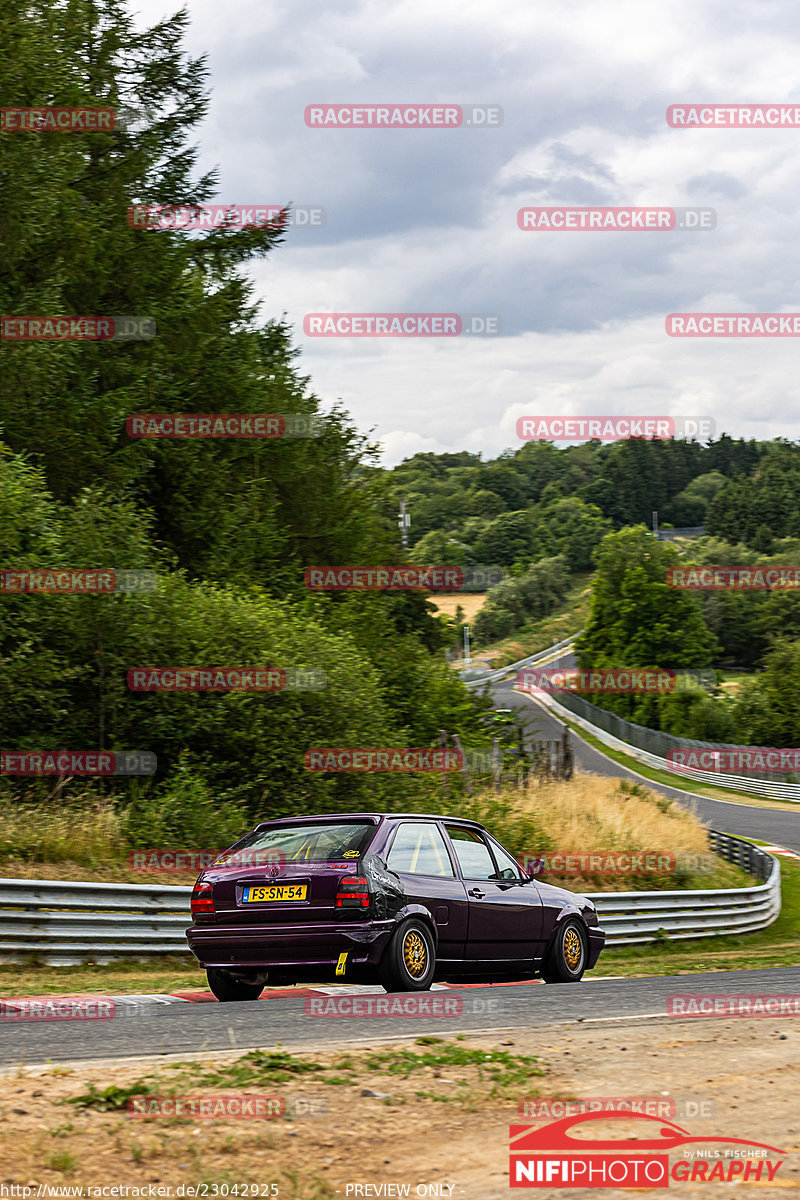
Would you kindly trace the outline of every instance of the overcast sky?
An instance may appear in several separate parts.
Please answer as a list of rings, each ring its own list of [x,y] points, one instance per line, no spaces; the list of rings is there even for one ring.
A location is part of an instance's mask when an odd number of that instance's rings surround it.
[[[374,429],[389,466],[418,451],[470,450],[488,457],[519,446],[515,420],[524,414],[709,416],[719,432],[754,438],[797,437],[798,339],[672,339],[664,331],[669,312],[800,312],[796,248],[800,175],[800,129],[676,129],[665,123],[669,104],[800,102],[800,26],[790,3],[698,0],[649,5],[637,0],[576,0],[560,9],[543,0],[273,3],[268,0],[189,0],[191,54],[208,53],[213,95],[209,117],[200,129],[203,168],[219,168],[219,201],[240,204],[291,203],[325,208],[325,228],[289,231],[282,247],[251,269],[265,317],[286,315],[303,350],[302,367],[324,404],[340,399],[363,431]],[[528,205],[712,206],[717,222],[714,231],[614,232],[521,232],[516,212]],[[433,312],[498,314],[504,331],[493,338],[310,338],[303,333],[303,317],[312,312]],[[499,104],[504,123],[493,128],[313,129],[303,123],[306,105],[383,103]],[[131,8],[147,25],[176,10],[167,0],[132,0]]]

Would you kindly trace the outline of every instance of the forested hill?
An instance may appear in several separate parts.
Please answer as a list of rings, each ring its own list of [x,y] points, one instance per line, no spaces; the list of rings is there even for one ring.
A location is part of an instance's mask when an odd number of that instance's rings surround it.
[[[411,519],[409,540],[416,561],[482,562],[509,566],[564,552],[573,571],[591,567],[591,552],[607,530],[642,523],[650,525],[655,510],[662,525],[704,527],[729,541],[755,544],[769,529],[775,537],[800,536],[800,448],[792,444],[746,441],[725,435],[707,445],[691,441],[635,439],[608,444],[591,442],[560,449],[550,442],[530,442],[493,460],[472,453],[418,454],[386,473],[396,502],[405,499]]]

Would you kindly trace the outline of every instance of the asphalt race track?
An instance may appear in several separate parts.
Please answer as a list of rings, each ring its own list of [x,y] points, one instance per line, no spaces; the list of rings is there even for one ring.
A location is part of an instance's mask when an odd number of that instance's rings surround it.
[[[586,742],[572,730],[573,757],[577,769],[602,775],[624,777],[644,782],[651,789],[676,798],[695,811],[701,820],[718,830],[743,837],[759,839],[777,844],[800,853],[800,813],[709,799],[647,779],[611,760]],[[513,676],[509,681],[497,684],[490,690],[497,708],[513,708],[523,711],[534,731],[534,740],[555,740],[561,737],[564,726],[551,712],[522,693],[513,690]],[[570,655],[558,660],[563,665],[574,665]]]
[[[463,999],[463,1011],[457,1016],[320,1017],[306,1014],[307,997],[266,993],[259,1003],[159,1003],[157,998],[140,1007],[117,1005],[120,1014],[109,1020],[35,1021],[0,1022],[0,1066],[177,1055],[267,1047],[300,1050],[335,1044],[368,1045],[390,1037],[451,1036],[461,1032],[485,1033],[577,1022],[620,1022],[659,1017],[668,1022],[681,1019],[666,1016],[666,1000],[672,994],[800,993],[800,969],[790,968],[624,979],[588,979],[577,985],[522,984],[473,987],[428,993],[433,997]],[[800,853],[800,813],[699,798],[680,789],[645,780],[647,786],[690,805],[702,820],[725,832],[771,841]],[[496,707],[521,709],[531,721],[535,740],[559,739],[564,725],[547,710],[513,688],[513,680],[492,687]],[[635,772],[618,765],[573,733],[574,760],[578,770],[642,780]]]
[[[280,1045],[283,1050],[300,1050],[346,1043],[369,1047],[385,1037],[449,1036],[468,1031],[490,1033],[517,1028],[662,1017],[666,1023],[680,1020],[666,1016],[666,998],[673,994],[699,993],[721,995],[756,993],[797,994],[800,990],[800,968],[722,972],[651,978],[591,980],[572,985],[523,984],[444,991],[429,995],[464,999],[464,1013],[456,1018],[361,1017],[329,1018],[307,1016],[303,997],[268,997],[258,1002],[187,1004],[143,1009],[140,1016],[88,1021],[37,1021],[0,1023],[0,1064],[7,1067],[21,1064],[184,1054]],[[774,1026],[764,1018],[765,1033]]]

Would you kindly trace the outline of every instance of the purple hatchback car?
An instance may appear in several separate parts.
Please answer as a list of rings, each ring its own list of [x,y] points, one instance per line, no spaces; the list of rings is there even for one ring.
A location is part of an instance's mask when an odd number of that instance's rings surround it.
[[[433,981],[505,981],[540,976],[549,983],[575,982],[596,963],[605,941],[594,904],[585,897],[534,879],[477,821],[424,815],[356,813],[273,820],[262,823],[199,875],[192,897],[193,924],[187,931],[189,947],[207,972],[210,989],[220,1001],[257,999],[266,983],[277,984],[336,979],[363,983],[379,981],[387,991],[425,991]]]

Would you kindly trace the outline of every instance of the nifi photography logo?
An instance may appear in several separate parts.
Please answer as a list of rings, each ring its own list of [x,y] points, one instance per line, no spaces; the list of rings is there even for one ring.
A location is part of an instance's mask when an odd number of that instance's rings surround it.
[[[662,1118],[628,1112],[599,1112],[564,1117],[545,1126],[517,1125],[510,1126],[510,1188],[626,1188],[643,1190],[669,1187],[674,1183],[727,1183],[772,1184],[784,1159],[785,1151],[759,1142],[732,1137],[693,1136],[686,1130]],[[636,1125],[636,1135],[614,1137],[608,1131],[608,1123],[617,1120]]]

